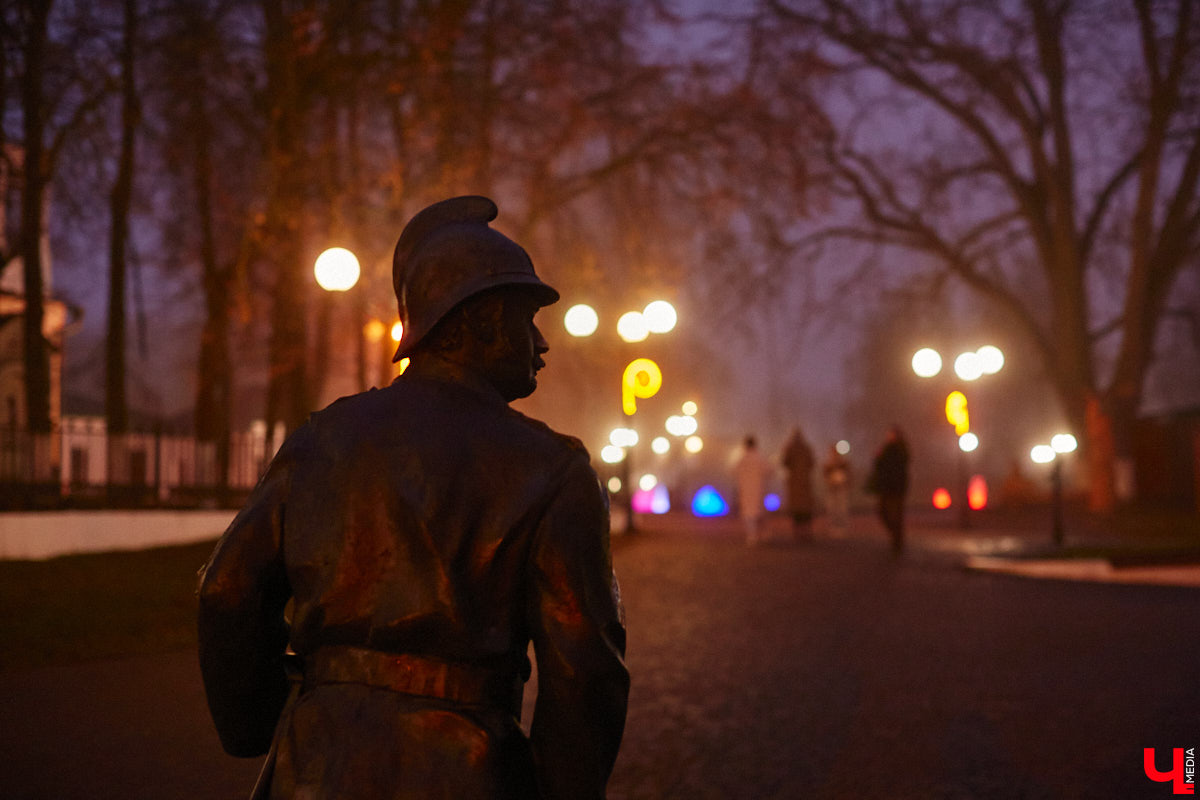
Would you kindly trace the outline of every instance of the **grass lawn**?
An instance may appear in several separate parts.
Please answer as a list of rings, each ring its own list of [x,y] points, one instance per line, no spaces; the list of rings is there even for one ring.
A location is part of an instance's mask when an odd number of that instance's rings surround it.
[[[0,669],[12,669],[176,650],[195,646],[196,588],[197,572],[206,561],[216,541],[138,551],[66,556],[43,561],[0,561]]]

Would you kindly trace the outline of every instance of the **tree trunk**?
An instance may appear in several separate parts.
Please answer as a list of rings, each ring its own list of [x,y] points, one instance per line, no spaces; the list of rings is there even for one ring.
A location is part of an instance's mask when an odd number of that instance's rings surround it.
[[[36,433],[49,433],[51,428],[49,352],[43,332],[44,316],[44,285],[42,271],[41,245],[44,222],[44,105],[43,82],[45,47],[48,34],[48,18],[52,4],[50,0],[33,0],[23,9],[28,16],[28,39],[25,50],[25,72],[22,95],[24,163],[23,176],[21,235],[25,304],[23,335],[26,416],[29,429]]]
[[[110,196],[111,227],[110,234],[108,315],[106,349],[106,378],[105,411],[107,430],[110,435],[126,433],[128,429],[128,413],[126,391],[126,329],[125,296],[129,219],[132,200],[136,134],[139,116],[135,69],[137,18],[136,0],[124,0],[124,38],[121,56],[121,75],[122,95],[120,148],[116,177]]]

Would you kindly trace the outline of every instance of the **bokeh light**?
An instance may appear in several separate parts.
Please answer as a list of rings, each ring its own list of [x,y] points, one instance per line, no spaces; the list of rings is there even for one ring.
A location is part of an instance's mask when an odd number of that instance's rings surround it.
[[[382,341],[387,330],[385,324],[380,320],[373,318],[364,325],[363,332],[365,338],[370,342],[374,344]]]
[[[641,476],[638,484],[640,489],[644,491],[649,491],[659,484],[658,478],[652,474],[648,473]]]
[[[1054,449],[1050,445],[1040,444],[1032,448],[1030,455],[1033,462],[1041,464],[1048,463],[1054,460],[1056,456]]]
[[[849,454],[851,448],[850,443],[846,440],[839,440],[835,446],[836,451],[843,456]]]
[[[967,381],[973,381],[979,378],[983,373],[982,367],[978,355],[974,352],[966,352],[959,355],[954,362],[954,370],[956,375],[961,379]]]
[[[666,514],[670,509],[669,494],[665,485],[657,484],[650,490],[640,490],[634,493],[632,500],[633,510],[638,513],[648,514]]]
[[[981,475],[976,474],[969,480],[967,497],[969,508],[973,510],[980,510],[986,507],[988,500],[988,491],[986,479]]]
[[[592,335],[597,330],[599,323],[598,313],[590,306],[585,304],[577,304],[568,309],[564,316],[564,326],[568,333],[575,337],[584,337]]]
[[[999,372],[1004,365],[1005,361],[1002,351],[997,347],[990,345],[985,345],[977,350],[976,354],[982,373],[990,375]]]
[[[685,450],[689,453],[695,454],[700,452],[703,448],[704,444],[702,438],[699,436],[694,435],[687,438],[684,443]]]
[[[922,348],[915,353],[912,358],[912,368],[915,374],[921,377],[926,378],[935,376],[942,370],[942,359],[939,353],[931,348]]]
[[[618,335],[626,342],[633,343],[644,341],[649,335],[650,331],[645,319],[641,313],[636,311],[632,311],[624,314],[618,319],[617,326]]]
[[[690,416],[695,416],[698,412],[698,406],[696,402],[688,400],[684,402],[681,408],[683,415]]]
[[[612,476],[607,482],[607,486],[610,493],[615,494],[620,492],[623,484],[620,478],[616,476]]]
[[[979,439],[974,433],[968,432],[960,435],[958,442],[959,448],[964,452],[973,452],[979,447]]]
[[[685,415],[673,415],[668,418],[665,426],[668,433],[678,437],[684,437],[692,435],[696,433],[698,429],[698,423],[694,417]]]
[[[334,247],[326,250],[317,257],[314,266],[314,274],[318,284],[327,291],[347,291],[357,283],[361,272],[358,260],[352,252],[344,248]]]
[[[392,324],[390,332],[390,336],[393,342],[399,343],[403,335],[404,326],[401,321],[397,320]]]
[[[621,448],[633,447],[639,442],[639,435],[634,429],[620,427],[613,429],[610,433],[609,440],[611,445]]]
[[[642,312],[642,317],[649,332],[659,334],[666,333],[672,330],[677,322],[677,314],[674,308],[668,301],[658,300],[648,304]]]
[[[1063,454],[1075,451],[1078,445],[1076,438],[1070,434],[1058,434],[1052,437],[1050,445],[1055,452]]]
[[[698,517],[713,517],[726,515],[729,509],[728,504],[718,491],[712,485],[705,485],[696,491],[693,497],[691,505],[693,514]]]
[[[670,449],[670,441],[665,437],[660,436],[653,439],[651,443],[651,448],[654,453],[660,455],[666,454]]]
[[[764,499],[764,508],[769,512],[774,512],[779,510],[781,506],[781,499],[779,495],[775,493],[768,493]]]
[[[610,464],[615,464],[621,462],[625,457],[625,449],[614,445],[608,445],[602,448],[600,455],[603,462]]]
[[[940,487],[934,491],[932,498],[932,503],[935,508],[942,510],[949,508],[952,503],[951,495],[948,490],[943,487]]]

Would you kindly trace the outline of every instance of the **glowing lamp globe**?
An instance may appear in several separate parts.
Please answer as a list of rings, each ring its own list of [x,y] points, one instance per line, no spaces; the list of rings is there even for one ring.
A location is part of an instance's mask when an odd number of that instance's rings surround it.
[[[613,445],[608,445],[601,449],[600,457],[603,462],[610,464],[620,463],[625,457],[625,452],[623,448]]]
[[[624,314],[617,320],[617,333],[624,342],[634,343],[644,341],[649,335],[650,331],[642,312],[631,311]]]
[[[956,375],[961,379],[965,381],[972,381],[976,380],[982,376],[983,370],[978,355],[974,352],[967,352],[959,355],[954,362],[954,370]]]
[[[999,372],[1004,365],[1005,361],[1002,351],[997,347],[990,345],[985,345],[977,350],[976,354],[980,368],[983,374],[991,375]]]
[[[622,480],[618,477],[614,476],[609,478],[607,485],[609,492],[613,494],[619,493],[622,487]]]
[[[597,329],[599,324],[598,314],[593,308],[585,304],[577,304],[568,309],[564,316],[564,326],[570,335],[576,337],[584,337],[592,335]]]
[[[912,369],[917,376],[925,378],[936,376],[941,371],[942,365],[942,359],[939,353],[931,348],[922,348],[915,353],[912,358]]]
[[[687,401],[683,403],[681,408],[683,415],[690,416],[695,416],[698,411],[698,406],[696,402],[692,401]]]
[[[670,449],[670,441],[665,437],[660,436],[652,440],[651,444],[651,448],[654,453],[660,455],[665,455]]]
[[[835,446],[836,451],[841,455],[845,455],[849,454],[851,447],[849,442],[845,440],[839,440]]]
[[[959,447],[962,452],[973,452],[978,448],[979,444],[978,438],[974,433],[968,432],[961,435],[958,441]]]
[[[1075,437],[1070,434],[1058,434],[1052,437],[1050,444],[1053,450],[1057,453],[1063,454],[1075,451],[1078,445]]]
[[[647,305],[641,314],[649,332],[659,334],[666,333],[672,330],[677,322],[677,314],[673,306],[668,301],[658,300]]]
[[[651,491],[654,487],[658,485],[658,480],[655,475],[647,473],[641,476],[638,484],[640,489],[644,491]]]
[[[1032,448],[1030,455],[1032,461],[1041,464],[1053,462],[1057,454],[1050,445],[1041,444]]]
[[[334,247],[326,250],[319,255],[314,266],[314,275],[319,285],[327,291],[347,291],[357,283],[360,275],[360,266],[358,260],[353,253],[344,248]]]
[[[703,439],[699,436],[694,435],[686,438],[684,445],[686,452],[694,454],[699,453],[703,448]]]

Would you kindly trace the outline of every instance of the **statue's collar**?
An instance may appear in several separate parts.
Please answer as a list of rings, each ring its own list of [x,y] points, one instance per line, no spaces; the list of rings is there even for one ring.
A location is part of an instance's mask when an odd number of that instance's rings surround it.
[[[414,360],[400,379],[411,378],[422,379],[454,384],[502,404],[508,405],[499,391],[476,370],[467,365],[435,355],[425,354],[418,360]]]

